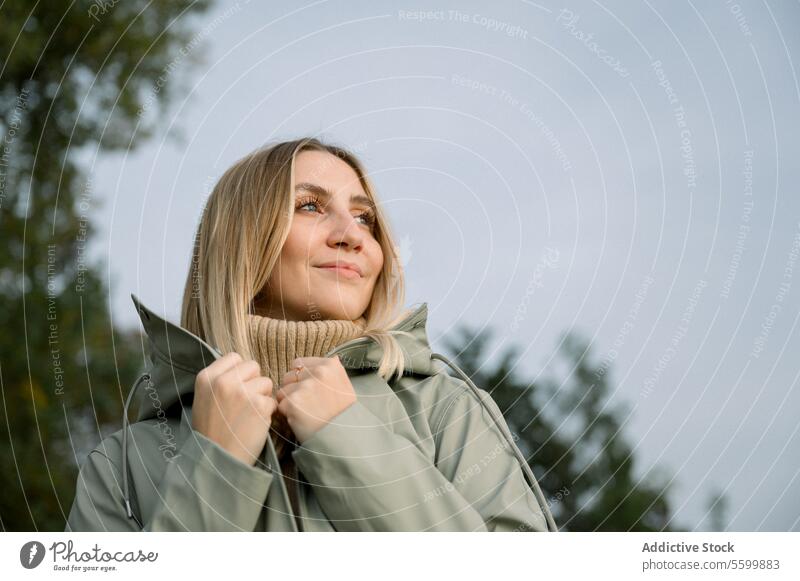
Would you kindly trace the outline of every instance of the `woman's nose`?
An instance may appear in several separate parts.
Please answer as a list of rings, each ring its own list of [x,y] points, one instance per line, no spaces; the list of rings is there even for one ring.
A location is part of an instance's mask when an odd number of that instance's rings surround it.
[[[335,216],[331,216],[331,230],[328,236],[328,245],[335,247],[343,244],[352,249],[359,249],[362,247],[364,234],[354,216],[348,214],[339,214]]]

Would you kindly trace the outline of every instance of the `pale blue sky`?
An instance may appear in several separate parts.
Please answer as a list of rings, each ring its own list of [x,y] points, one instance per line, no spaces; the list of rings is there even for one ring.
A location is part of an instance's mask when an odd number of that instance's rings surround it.
[[[189,91],[162,121],[185,136],[182,142],[159,137],[130,154],[92,158],[98,232],[92,252],[108,261],[114,315],[119,323],[138,324],[129,293],[176,321],[196,220],[214,181],[233,161],[267,141],[315,134],[356,149],[372,174],[406,256],[408,303],[429,302],[429,333],[435,349],[459,321],[494,328],[499,347],[512,341],[526,349],[520,370],[534,377],[546,367],[560,332],[573,327],[591,338],[597,359],[612,360],[613,402],[625,402],[634,410],[624,429],[635,446],[641,474],[657,465],[676,477],[670,497],[679,525],[702,530],[709,491],[723,488],[729,499],[730,530],[800,530],[798,335],[800,215],[798,145],[800,38],[800,4],[794,2],[728,3],[655,2],[479,3],[322,3],[227,3],[198,23],[198,38],[206,48],[206,61],[189,80]],[[436,11],[422,22],[411,13],[418,10]],[[752,189],[746,192],[745,169],[752,167]]]

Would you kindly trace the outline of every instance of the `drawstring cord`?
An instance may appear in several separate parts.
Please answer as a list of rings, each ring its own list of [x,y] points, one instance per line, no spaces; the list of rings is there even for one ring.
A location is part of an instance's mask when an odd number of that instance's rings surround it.
[[[134,515],[130,502],[130,497],[128,480],[127,441],[127,437],[130,424],[128,417],[130,404],[140,384],[144,381],[150,382],[151,378],[150,373],[144,373],[137,380],[131,390],[125,402],[123,414],[122,451],[123,464],[122,468],[123,474],[123,499],[126,512],[128,518],[132,519],[142,528],[143,526],[139,519]],[[271,439],[267,438],[267,443],[262,453],[266,450],[268,458],[265,464],[267,472],[277,473],[282,480],[283,475],[280,469],[278,460]],[[291,504],[287,494],[284,490],[284,499],[291,512]]]
[[[456,372],[467,384],[498,427],[506,440],[523,470],[533,489],[535,496],[544,515],[550,532],[558,532],[557,526],[548,507],[537,481],[532,472],[528,463],[510,437],[502,428],[503,422],[498,419],[490,408],[483,400],[476,386],[466,374],[446,357],[437,353],[432,353],[430,358],[439,360],[443,362]]]
[[[123,498],[127,516],[135,520],[140,527],[144,526],[133,513],[130,503],[130,499],[128,481],[127,437],[129,425],[128,413],[130,404],[135,393],[143,380],[150,381],[151,377],[150,373],[144,373],[136,381],[127,398],[124,406],[123,417],[122,451],[123,467]]]

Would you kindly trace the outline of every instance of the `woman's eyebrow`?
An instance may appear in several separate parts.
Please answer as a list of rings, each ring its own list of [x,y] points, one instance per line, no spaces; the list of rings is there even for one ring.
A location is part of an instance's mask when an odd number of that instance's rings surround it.
[[[311,192],[321,197],[326,201],[333,197],[333,194],[327,189],[322,186],[308,182],[301,182],[295,186],[295,191],[299,190],[303,190]],[[352,194],[350,198],[350,203],[359,203],[374,209],[375,205],[371,199],[362,194]]]

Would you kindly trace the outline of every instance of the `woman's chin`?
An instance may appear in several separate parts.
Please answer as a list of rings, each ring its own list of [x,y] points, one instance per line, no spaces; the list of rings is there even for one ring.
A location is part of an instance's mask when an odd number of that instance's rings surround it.
[[[356,320],[360,315],[357,308],[343,302],[339,302],[335,304],[326,305],[317,303],[317,312],[315,317],[312,318],[327,320]],[[335,290],[330,296],[336,297]]]

